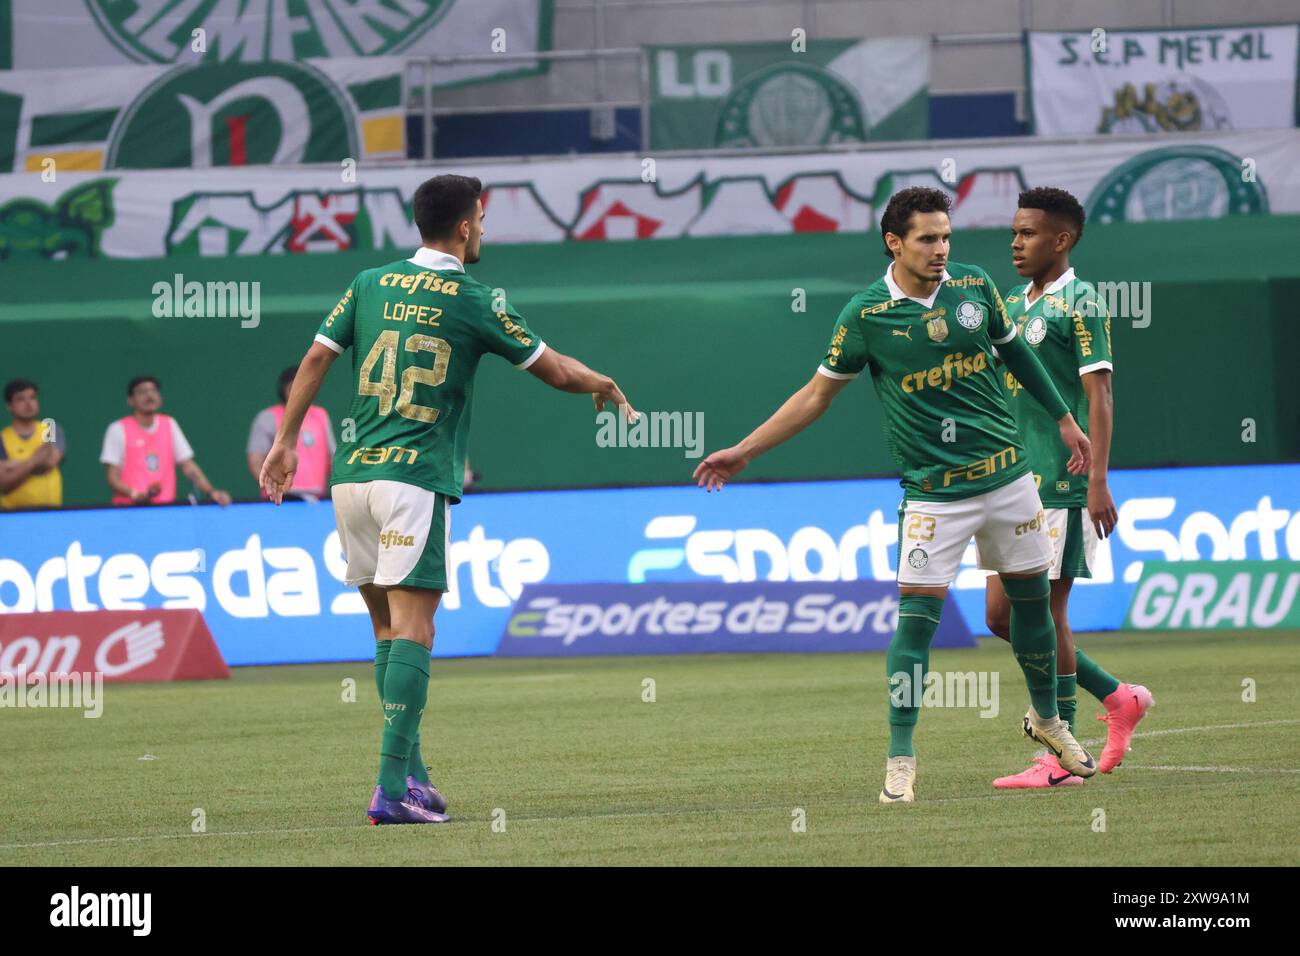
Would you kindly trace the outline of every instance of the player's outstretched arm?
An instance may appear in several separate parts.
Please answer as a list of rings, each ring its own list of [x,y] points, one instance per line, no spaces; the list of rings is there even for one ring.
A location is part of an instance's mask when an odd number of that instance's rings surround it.
[[[795,393],[767,420],[737,445],[710,454],[696,468],[693,477],[698,486],[710,491],[721,490],[725,483],[741,471],[755,458],[796,435],[820,417],[849,380],[845,378],[835,379],[816,372],[808,383]]]
[[[576,359],[548,347],[526,370],[554,389],[571,393],[591,393],[597,411],[602,411],[607,403],[612,404],[621,411],[629,422],[635,421],[637,414],[612,378],[592,370]]]
[[[1117,523],[1117,510],[1108,485],[1108,466],[1113,424],[1112,374],[1110,370],[1100,370],[1087,373],[1082,376],[1083,385],[1089,400],[1089,433],[1093,454],[1088,487],[1088,506],[1089,516],[1099,537],[1103,538],[1109,535]]]
[[[1081,429],[1034,352],[1020,337],[1016,336],[1009,341],[998,346],[999,354],[1008,368],[1035,400],[1039,402],[1058,423],[1062,441],[1072,453],[1066,467],[1070,474],[1079,475],[1088,473],[1091,463],[1091,446],[1088,438]]]
[[[301,363],[295,376],[286,403],[285,410],[272,447],[262,466],[259,483],[270,499],[278,505],[282,502],[283,496],[291,487],[297,464],[296,445],[305,415],[315,399],[325,376],[337,355],[335,351],[314,341]]]

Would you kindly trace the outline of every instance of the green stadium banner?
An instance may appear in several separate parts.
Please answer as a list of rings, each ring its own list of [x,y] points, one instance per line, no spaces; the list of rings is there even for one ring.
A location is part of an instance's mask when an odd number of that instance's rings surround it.
[[[1021,189],[1046,183],[1068,189],[1085,202],[1089,223],[1207,220],[1300,211],[1300,178],[1290,174],[1300,147],[1300,130],[1180,136],[1177,140],[1108,139],[1084,152],[1066,143],[952,146],[937,154],[932,148],[811,154],[661,157],[652,182],[643,181],[641,158],[596,156],[540,160],[529,164],[483,163],[392,168],[369,164],[350,182],[338,164],[349,155],[345,129],[333,128],[321,150],[338,152],[321,166],[212,168],[197,178],[191,169],[117,170],[116,166],[146,158],[138,139],[108,136],[105,165],[113,174],[59,172],[56,183],[35,175],[0,176],[0,259],[26,254],[61,259],[71,254],[140,259],[172,255],[241,256],[405,249],[419,243],[409,209],[415,189],[425,178],[444,171],[475,175],[484,181],[492,244],[873,232],[889,195],[905,186],[922,185],[942,189],[952,198],[955,228],[1009,227]],[[114,216],[70,220],[65,193],[91,182],[103,183]],[[56,236],[89,227],[94,241],[67,248]],[[19,161],[37,171],[45,154],[23,143]],[[229,150],[217,136],[208,147],[215,163],[229,164]],[[162,102],[148,116],[184,123],[184,107],[164,111]],[[192,147],[187,133],[163,151],[179,160]],[[246,103],[218,116],[218,133],[238,111],[261,107]],[[379,68],[382,61],[350,61]]]
[[[1027,36],[1034,131],[1043,135],[1129,134],[1288,127],[1296,124],[1298,25],[1278,25],[1120,31],[1098,28],[1089,32],[1032,32]]]
[[[20,70],[117,66],[127,64],[255,63],[363,57],[478,56],[491,53],[527,54],[550,48],[554,0],[312,0],[308,2],[251,2],[244,0],[43,0],[0,0],[0,68]],[[437,86],[447,87],[544,71],[538,60],[517,59],[438,65],[433,78]]]
[[[15,105],[0,115],[0,172],[50,173],[120,169],[237,167],[309,163],[379,161],[405,158],[405,60],[393,57],[321,60],[306,62],[215,63],[180,66],[122,66],[96,69],[26,70],[0,73],[0,101]]]
[[[657,150],[762,147],[808,147],[879,140],[924,139],[928,134],[929,38],[834,40],[648,47],[651,90],[651,146]]]
[[[1146,562],[1125,621],[1125,628],[1134,630],[1247,629],[1300,629],[1300,561],[1223,561],[1179,562],[1159,561]]]

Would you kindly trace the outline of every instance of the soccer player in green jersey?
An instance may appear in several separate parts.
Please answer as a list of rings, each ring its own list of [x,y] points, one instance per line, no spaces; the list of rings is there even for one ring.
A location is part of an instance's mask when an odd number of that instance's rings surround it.
[[[475,372],[483,356],[494,353],[560,391],[591,394],[598,411],[611,402],[630,418],[636,417],[615,381],[546,346],[497,292],[466,274],[464,265],[479,262],[484,212],[479,179],[444,174],[424,182],[414,194],[414,219],[423,243],[411,258],[360,272],[323,322],[297,372],[275,440],[261,470],[260,485],[277,505],[291,486],[297,465],[296,446],[304,417],[335,357],[352,347],[352,379],[356,386],[349,413],[356,439],[338,444],[330,480],[336,523],[347,564],[346,585],[358,586],[370,614],[376,639],[375,676],[384,716],[377,787],[367,814],[370,823],[433,823],[446,821],[446,802],[429,780],[420,749],[420,722],[426,703],[435,611],[448,584],[449,508],[461,498]]]
[[[900,601],[897,627],[887,654],[890,739],[881,803],[913,802],[916,769],[913,735],[933,638],[947,593],[970,539],[975,536],[982,566],[998,572],[1011,602],[1011,644],[1028,684],[1031,706],[1022,723],[1023,733],[1052,750],[1074,775],[1091,776],[1096,764],[1058,715],[1056,699],[1056,639],[1049,607],[1047,573],[1052,554],[1028,461],[994,367],[994,345],[1028,391],[1048,408],[1068,455],[1071,475],[1087,469],[1090,444],[1032,352],[1016,334],[992,280],[978,267],[950,262],[950,199],[941,190],[911,187],[892,196],[880,225],[890,266],[867,290],[852,297],[837,319],[828,350],[810,381],[738,445],[711,454],[695,469],[696,482],[710,490],[719,489],[755,458],[810,426],[857,373],[869,370],[886,418],[886,440],[902,473],[904,499],[900,508],[898,574]]]
[[[1020,338],[1035,352],[1059,393],[1090,437],[1093,453],[1089,473],[1072,475],[1053,420],[1038,402],[1028,399],[1012,371],[1003,372],[1009,405],[1024,442],[1043,506],[1054,557],[1049,571],[1051,611],[1057,635],[1057,704],[1061,715],[1074,730],[1078,685],[1102,701],[1107,713],[1107,742],[1098,759],[1098,771],[1108,774],[1121,761],[1135,728],[1154,700],[1148,688],[1120,682],[1075,648],[1066,610],[1075,578],[1090,578],[1098,541],[1111,533],[1118,517],[1107,479],[1113,409],[1111,383],[1113,373],[1110,316],[1093,286],[1077,278],[1068,257],[1083,235],[1085,212],[1075,197],[1062,189],[1043,187],[1022,192],[1012,226],[1012,259],[1018,273],[1031,281],[1010,291],[1005,301]],[[1043,788],[1084,782],[1063,770],[1053,753],[1040,755],[1028,770],[993,781],[998,789]],[[1006,640],[1010,637],[1010,610],[1006,592],[995,576],[988,577],[985,614],[990,630]]]

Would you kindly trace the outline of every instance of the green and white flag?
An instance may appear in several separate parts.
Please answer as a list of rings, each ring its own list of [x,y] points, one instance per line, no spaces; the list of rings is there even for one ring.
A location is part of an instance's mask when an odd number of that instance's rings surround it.
[[[106,169],[276,165],[405,159],[404,61],[398,58],[355,58],[301,62],[225,63],[0,73],[0,172],[90,171]]]
[[[651,147],[660,150],[793,146],[810,147],[877,140],[924,139],[928,134],[929,41],[925,38],[892,38],[888,39],[808,41],[806,51],[796,52],[789,43],[766,43],[648,47],[651,78]]]
[[[1161,30],[1030,33],[1028,39],[1031,99],[1035,133],[1047,135],[1125,134],[1182,131],[1241,130],[1291,127],[1296,124],[1297,50],[1300,25]]]
[[[261,0],[0,0],[0,69],[42,69],[114,66],[128,64],[254,63],[364,57],[524,54],[551,48],[552,0]],[[537,72],[545,68],[535,60],[489,60],[438,66],[433,77],[436,86],[451,86]]]
[[[875,232],[884,205],[896,190],[916,184],[942,190],[951,198],[956,229],[1009,228],[1021,189],[1046,182],[1068,189],[1085,203],[1089,222],[1182,221],[1300,213],[1300,177],[1290,175],[1300,148],[1300,129],[1294,129],[1187,135],[1174,142],[1127,137],[1105,138],[1082,155],[1073,142],[959,143],[939,152],[927,147],[761,155],[751,152],[664,156],[651,183],[600,154],[539,160],[528,164],[485,161],[427,165],[375,164],[353,181],[344,180],[337,162],[303,167],[230,165],[221,160],[198,177],[191,168],[67,172],[60,165],[56,183],[34,174],[0,175],[0,259],[19,258],[293,255],[365,250],[391,257],[420,243],[411,201],[421,181],[444,171],[473,175],[484,181],[483,205],[492,219],[491,242],[650,241],[669,238]],[[1259,172],[1246,183],[1240,173],[1248,158]]]

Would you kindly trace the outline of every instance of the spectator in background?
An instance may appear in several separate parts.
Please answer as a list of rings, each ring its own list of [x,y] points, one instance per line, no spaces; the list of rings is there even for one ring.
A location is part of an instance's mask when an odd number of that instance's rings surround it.
[[[298,466],[288,497],[298,496],[318,499],[329,497],[329,481],[332,458],[336,445],[328,415],[324,408],[313,405],[308,410],[301,429],[297,446]],[[259,480],[262,465],[274,442],[275,434],[284,415],[286,399],[297,371],[297,367],[288,367],[281,373],[278,383],[279,403],[260,411],[251,425],[247,447],[247,462],[249,470],[255,480]]]
[[[128,382],[126,399],[133,413],[110,424],[106,430],[100,460],[105,465],[107,482],[113,493],[112,503],[118,506],[143,503],[170,504],[176,500],[176,466],[180,468],[200,492],[225,508],[232,500],[226,491],[215,489],[194,460],[192,450],[178,422],[160,412],[162,397],[158,380],[151,376],[139,376]]]
[[[62,481],[59,467],[65,448],[62,432],[55,423],[37,421],[40,413],[37,384],[29,380],[15,379],[4,387],[4,399],[12,418],[11,424],[0,431],[0,510],[62,507]]]

